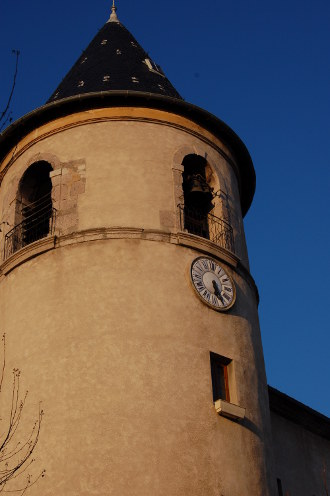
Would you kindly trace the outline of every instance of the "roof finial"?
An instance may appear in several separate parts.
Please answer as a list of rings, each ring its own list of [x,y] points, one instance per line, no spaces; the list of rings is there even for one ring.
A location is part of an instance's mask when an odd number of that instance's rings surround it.
[[[117,9],[115,5],[115,0],[113,0],[112,9],[111,9],[112,11],[109,19],[108,22],[119,22],[118,18],[116,13]]]

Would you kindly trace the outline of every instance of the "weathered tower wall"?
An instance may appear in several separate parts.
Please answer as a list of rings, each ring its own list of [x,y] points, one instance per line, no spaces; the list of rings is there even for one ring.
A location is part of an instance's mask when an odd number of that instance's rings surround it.
[[[55,234],[24,247],[3,261],[0,270],[0,326],[7,334],[9,365],[22,368],[24,386],[30,390],[26,410],[26,426],[41,400],[46,414],[35,454],[35,470],[45,468],[48,476],[30,489],[30,496],[153,495],[236,496],[273,494],[269,462],[270,437],[267,389],[257,311],[257,292],[249,272],[240,204],[239,182],[235,153],[219,138],[189,119],[165,111],[134,108],[111,108],[78,113],[49,122],[27,135],[11,151],[2,164],[3,178],[0,190],[1,219],[13,225],[15,217],[15,203],[21,178],[31,163],[43,161],[51,163],[52,195],[57,214]],[[177,206],[182,200],[182,160],[191,153],[206,158],[210,182],[215,189],[221,191],[214,201],[217,215],[228,220],[233,227],[235,253],[209,241],[183,231]],[[192,288],[189,272],[192,261],[205,253],[217,260],[233,278],[237,292],[236,304],[226,313],[216,312],[203,303]],[[210,365],[210,351],[232,359],[229,381],[231,402],[246,409],[245,420],[237,422],[218,415],[213,404]]]

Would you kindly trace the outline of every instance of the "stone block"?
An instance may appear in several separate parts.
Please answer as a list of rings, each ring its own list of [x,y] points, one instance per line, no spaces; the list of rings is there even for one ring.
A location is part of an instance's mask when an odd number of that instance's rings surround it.
[[[62,169],[56,169],[58,170],[51,171],[49,174],[50,178],[54,178],[61,175],[62,173]]]
[[[61,203],[60,207],[63,212],[66,211],[76,209],[76,200],[70,199],[61,199]]]
[[[59,202],[59,201],[61,197],[61,190],[60,185],[56,185],[58,186],[53,186],[52,191],[52,197],[53,203]]]
[[[66,200],[69,196],[69,188],[67,184],[62,184],[61,187],[61,200]]]
[[[53,188],[61,184],[61,175],[56,176],[52,177],[51,176],[52,186]]]
[[[70,195],[71,197],[75,197],[80,194],[85,192],[85,183],[82,181],[78,181],[80,182],[74,182],[71,186],[70,191]]]
[[[72,182],[76,182],[81,180],[81,177],[79,173],[77,172],[73,172],[72,175],[71,180]]]

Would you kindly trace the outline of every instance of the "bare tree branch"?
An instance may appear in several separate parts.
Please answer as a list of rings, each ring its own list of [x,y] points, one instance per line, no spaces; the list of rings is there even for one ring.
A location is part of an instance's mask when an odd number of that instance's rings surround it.
[[[0,494],[6,492],[15,493],[20,496],[23,496],[29,488],[35,484],[39,479],[45,475],[45,470],[35,476],[30,475],[30,466],[36,461],[31,456],[38,442],[43,414],[40,404],[38,417],[33,426],[28,436],[24,441],[16,440],[17,436],[18,428],[22,419],[22,415],[28,394],[27,390],[22,400],[20,393],[20,370],[15,368],[13,371],[13,379],[11,395],[9,418],[7,421],[1,418],[0,422],[7,422],[7,427],[0,436]],[[4,333],[2,340],[3,342],[3,361],[0,374],[0,393],[3,391],[6,365],[6,338]],[[13,482],[17,479],[17,483]]]
[[[15,72],[14,73],[12,85],[10,94],[5,108],[2,112],[0,116],[0,125],[1,123],[0,132],[4,128],[7,123],[11,120],[11,112],[9,112],[8,116],[7,116],[15,89],[17,76],[18,72],[18,66],[20,51],[18,50],[12,50],[12,51],[16,56]]]

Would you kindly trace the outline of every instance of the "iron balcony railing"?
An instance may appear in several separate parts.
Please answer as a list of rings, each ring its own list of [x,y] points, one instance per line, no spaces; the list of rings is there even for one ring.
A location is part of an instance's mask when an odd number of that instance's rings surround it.
[[[235,254],[233,230],[228,222],[219,218],[212,214],[203,212],[196,209],[188,208],[180,204],[178,206],[180,214],[180,224],[181,230],[186,230],[190,233],[205,238],[230,251]]]
[[[56,209],[52,207],[51,199],[45,197],[32,204],[22,207],[21,212],[23,220],[9,231],[5,236],[4,251],[4,259],[6,259],[18,250],[31,243],[50,235],[54,234],[55,230],[56,214]]]

